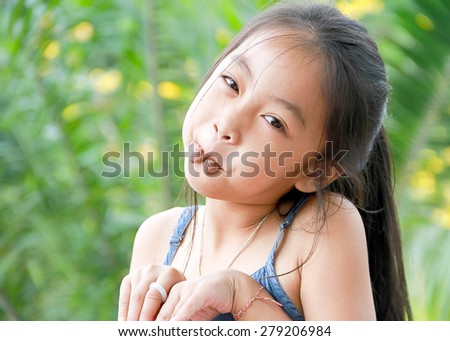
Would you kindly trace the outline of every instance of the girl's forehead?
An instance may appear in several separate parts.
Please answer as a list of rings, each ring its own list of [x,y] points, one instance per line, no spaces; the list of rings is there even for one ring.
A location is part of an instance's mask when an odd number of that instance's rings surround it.
[[[239,62],[245,60],[250,63],[255,60],[259,60],[263,59],[268,63],[278,65],[284,64],[285,67],[289,67],[293,62],[298,67],[298,62],[307,63],[317,59],[311,48],[306,48],[305,40],[304,34],[299,34],[299,32],[295,32],[284,30],[271,31],[253,34],[245,40],[242,44],[229,54],[225,60],[228,65],[232,63]]]

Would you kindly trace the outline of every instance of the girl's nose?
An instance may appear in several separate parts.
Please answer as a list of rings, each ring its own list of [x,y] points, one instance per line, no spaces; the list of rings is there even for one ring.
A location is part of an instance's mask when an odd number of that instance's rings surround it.
[[[214,121],[213,124],[214,129],[218,137],[222,142],[226,142],[232,144],[238,143],[240,137],[240,133],[241,127],[243,122],[236,117],[232,114],[224,113]]]

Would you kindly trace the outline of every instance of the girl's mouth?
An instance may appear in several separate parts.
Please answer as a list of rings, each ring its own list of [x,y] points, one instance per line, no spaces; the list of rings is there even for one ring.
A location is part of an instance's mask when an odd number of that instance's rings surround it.
[[[204,153],[203,148],[202,150],[201,146],[196,143],[192,145],[193,147],[193,151],[191,146],[189,146],[188,154],[188,158],[191,163],[199,163],[203,161]]]
[[[201,146],[195,143],[193,151],[189,153],[189,161],[192,163],[203,163],[203,170],[205,174],[209,176],[217,173],[218,172],[223,170],[220,164],[218,163],[215,152],[211,152],[205,153]]]
[[[219,163],[218,163],[214,157],[213,153],[210,152],[208,153],[203,154],[202,160],[203,164],[203,170],[206,175],[213,175],[222,170],[222,168]]]

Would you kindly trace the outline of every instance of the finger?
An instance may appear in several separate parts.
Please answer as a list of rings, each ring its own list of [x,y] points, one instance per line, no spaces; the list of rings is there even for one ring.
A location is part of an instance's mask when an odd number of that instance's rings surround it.
[[[156,317],[163,303],[162,297],[160,292],[155,288],[150,288],[149,286],[141,312],[140,320],[155,320]],[[178,272],[174,272],[173,269],[167,269],[167,271],[161,273],[156,282],[158,284],[164,289],[167,295],[169,295],[171,288],[182,279],[184,279],[179,277]]]
[[[144,301],[140,315],[139,320],[143,320],[146,321],[150,320],[154,320],[160,308],[163,303],[163,298],[161,292],[154,287],[153,287],[151,282],[148,290],[146,295]],[[159,282],[154,282],[161,286],[161,290],[165,291],[167,297],[167,286],[158,281]]]
[[[170,295],[169,295],[167,300],[161,307],[158,314],[157,313],[156,321],[169,321],[173,313],[173,312],[180,300],[180,296],[177,290],[171,290]]]
[[[128,315],[127,319],[133,321],[137,321],[139,319],[146,295],[148,291],[149,284],[156,279],[153,277],[139,281],[134,288],[132,284],[132,290],[130,298],[129,306],[128,311]]]
[[[186,308],[188,309],[181,308],[178,312],[174,312],[169,321],[210,321],[215,317],[221,314],[220,312],[215,309],[211,307],[207,307],[199,310],[197,309]]]
[[[185,321],[201,319],[200,317],[202,311],[213,310],[208,307],[205,301],[201,296],[193,294],[195,295],[189,295],[184,301],[180,300],[177,305],[173,310],[170,317],[169,321]],[[217,315],[218,313],[214,314],[213,312],[211,319],[212,318]]]
[[[198,284],[194,287],[191,281],[190,285],[186,285],[182,290],[178,290],[180,293],[180,297],[177,303],[173,308],[170,314],[169,320],[174,321],[210,320],[212,319],[221,313],[218,309],[219,305],[213,294],[213,292],[218,288],[214,286],[206,286]],[[219,308],[223,311],[226,311],[226,308]],[[224,300],[223,296],[219,301]]]
[[[119,321],[123,321],[127,319],[128,313],[129,304],[131,289],[130,276],[128,275],[123,278],[123,279],[121,283],[119,292],[118,313],[118,319]]]

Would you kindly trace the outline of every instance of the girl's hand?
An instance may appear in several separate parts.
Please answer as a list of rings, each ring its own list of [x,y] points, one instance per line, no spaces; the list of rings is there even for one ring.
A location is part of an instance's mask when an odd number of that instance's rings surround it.
[[[120,288],[119,304],[118,309],[118,320],[154,320],[163,303],[162,297],[159,291],[154,288],[150,288],[150,284],[155,282],[160,285],[169,293],[174,285],[185,280],[184,274],[172,267],[151,264],[137,269],[123,278]]]
[[[166,302],[161,308],[156,320],[173,320],[177,321],[196,320],[210,320],[222,313],[232,312],[235,293],[235,284],[231,270],[227,270],[203,276],[199,278],[192,280],[180,282],[174,285]]]

